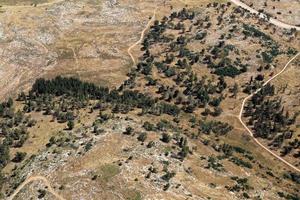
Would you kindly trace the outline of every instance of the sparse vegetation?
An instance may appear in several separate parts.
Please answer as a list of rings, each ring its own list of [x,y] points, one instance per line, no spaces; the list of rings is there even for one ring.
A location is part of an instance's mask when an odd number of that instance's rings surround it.
[[[58,76],[52,79],[41,78],[36,80],[29,92],[21,92],[15,101],[11,98],[0,104],[0,169],[6,172],[0,175],[0,185],[6,186],[2,191],[7,195],[23,181],[28,168],[33,166],[37,173],[43,169],[45,175],[50,169],[54,173],[59,184],[65,184],[58,188],[67,196],[74,177],[90,191],[99,188],[106,198],[113,194],[126,199],[141,199],[145,196],[152,198],[147,192],[154,188],[163,198],[166,190],[171,198],[177,198],[179,193],[186,198],[199,196],[189,191],[190,183],[202,185],[205,194],[222,189],[222,198],[230,198],[234,196],[245,199],[260,199],[256,195],[262,191],[269,199],[275,195],[288,199],[295,199],[299,175],[291,172],[285,173],[281,181],[276,170],[280,171],[281,167],[266,166],[267,158],[261,159],[259,152],[253,145],[240,127],[234,127],[242,92],[249,94],[261,87],[274,68],[282,62],[282,57],[295,55],[296,49],[288,48],[274,36],[270,27],[262,25],[263,21],[251,25],[252,17],[239,8],[232,8],[230,3],[213,3],[207,4],[205,8],[189,9],[189,6],[178,10],[172,9],[171,14],[154,21],[141,42],[140,55],[135,66],[129,70],[127,79],[117,87],[109,87],[68,76]],[[258,138],[266,139],[271,148],[281,148],[281,155],[299,158],[299,141],[294,138],[298,114],[288,112],[283,105],[283,100],[277,97],[275,86],[267,85],[247,102],[243,116]],[[78,44],[67,57],[87,57],[85,63],[95,62],[90,57],[79,53],[85,45]],[[116,9],[115,13],[122,13],[120,4],[103,5],[107,9]],[[270,184],[275,188],[264,188],[257,186],[256,181]],[[47,189],[39,189],[37,198],[45,198]],[[67,175],[61,176],[61,168],[56,166],[63,161]],[[44,144],[38,149],[31,150],[36,141]],[[274,191],[282,185],[290,187],[283,188],[284,192]],[[235,174],[251,174],[246,178]],[[102,49],[97,49],[96,53],[104,54]],[[92,16],[87,13],[85,21]],[[67,170],[71,170],[73,174],[69,176]],[[62,177],[68,181],[60,183]],[[124,14],[124,24],[128,23]],[[81,186],[74,184],[76,190]],[[136,185],[140,191],[133,189]],[[162,7],[162,13],[167,11]]]

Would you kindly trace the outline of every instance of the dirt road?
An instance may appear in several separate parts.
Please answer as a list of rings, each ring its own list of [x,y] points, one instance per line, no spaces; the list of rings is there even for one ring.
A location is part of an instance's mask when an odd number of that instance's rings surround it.
[[[265,82],[261,88],[257,90],[253,93],[245,98],[242,103],[241,109],[238,118],[239,120],[251,136],[257,144],[263,148],[265,150],[284,163],[291,168],[298,172],[300,172],[300,169],[295,166],[276,154],[266,147],[260,142],[255,138],[253,133],[242,120],[242,116],[244,109],[245,104],[252,96],[256,94],[266,85],[271,81],[277,77],[284,72],[291,62],[295,59],[300,55],[300,53],[299,53],[292,58],[291,58],[280,72],[275,75]]]
[[[47,185],[47,191],[51,193],[59,200],[67,200],[65,199],[57,193],[55,191],[51,186],[50,182],[44,177],[42,176],[32,176],[27,179],[20,185],[19,186],[14,192],[7,200],[13,200],[16,195],[24,188],[24,186],[33,181],[42,181],[45,185],[46,187]]]
[[[25,180],[14,192],[7,200],[13,200],[16,195],[29,183],[33,181],[42,181],[47,187],[48,192],[52,193],[57,199],[61,200],[65,200],[64,198],[57,193],[55,191],[51,186],[50,182],[48,181],[46,177],[40,176],[32,176]],[[149,21],[148,22],[145,28],[142,30],[140,38],[138,41],[128,48],[128,53],[130,56],[134,64],[136,64],[135,58],[134,57],[131,52],[132,49],[140,43],[141,43],[144,37],[145,33],[148,29],[152,23],[154,21],[157,9],[158,8],[156,8],[153,13],[153,15]],[[57,0],[56,2],[58,2]]]
[[[247,10],[251,13],[259,15],[259,17],[266,19],[268,17],[265,14],[261,13],[260,13],[256,10],[247,5],[239,0],[229,0],[233,3]],[[269,23],[270,23],[276,26],[286,29],[290,29],[294,28],[299,31],[300,31],[300,27],[292,25],[285,23],[273,18],[269,18]]]
[[[158,8],[156,8],[153,13],[153,15],[149,21],[148,22],[146,26],[142,31],[140,37],[140,39],[132,45],[129,47],[127,51],[131,58],[134,65],[136,65],[136,61],[132,53],[131,52],[132,49],[143,41],[145,33],[149,28],[153,21],[154,21],[157,9]]]

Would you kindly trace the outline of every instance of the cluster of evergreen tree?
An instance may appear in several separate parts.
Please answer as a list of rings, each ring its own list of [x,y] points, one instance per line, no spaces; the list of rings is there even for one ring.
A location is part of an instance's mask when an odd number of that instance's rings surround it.
[[[243,87],[243,92],[247,94],[251,94],[252,93],[258,89],[262,87],[264,77],[262,75],[258,75],[255,79],[251,75],[250,81],[243,86],[244,88]]]
[[[21,162],[25,158],[26,154],[22,152],[17,152],[16,156],[11,160],[10,153],[10,148],[12,147],[17,148],[22,147],[24,143],[28,137],[28,132],[27,128],[34,126],[35,122],[29,116],[25,116],[24,112],[20,111],[21,110],[15,111],[14,102],[10,97],[7,101],[3,101],[5,102],[0,103],[0,135],[1,139],[0,146],[0,191],[1,189],[5,178],[2,173],[2,169],[11,161],[16,162]]]
[[[300,173],[292,172],[286,172],[283,177],[287,179],[289,179],[298,184],[300,184]]]
[[[158,102],[158,99],[151,98],[151,97],[136,90],[116,90],[112,90],[89,83],[83,82],[78,79],[57,77],[57,78],[50,80],[38,79],[33,86],[29,94],[28,98],[25,99],[25,110],[30,111],[34,110],[37,111],[43,110],[49,114],[53,114],[58,120],[63,122],[74,119],[73,114],[67,111],[72,111],[76,108],[84,106],[82,101],[87,100],[98,100],[104,103],[109,103],[112,107],[114,113],[122,112],[125,113],[135,108],[139,108],[143,109],[143,112],[151,113],[160,115],[161,113],[177,116],[181,110],[175,105],[173,105],[166,102]],[[55,104],[51,103],[51,99],[53,100],[53,95],[56,97],[62,97],[58,109],[55,109]],[[40,105],[41,109],[38,109]],[[69,98],[70,100],[65,100]]]
[[[74,96],[84,98],[95,98],[100,99],[105,98],[107,97],[109,93],[109,89],[104,87],[97,86],[91,83],[85,82],[83,82],[78,79],[74,78],[69,78],[59,76],[55,78],[50,80],[46,80],[42,78],[36,80],[32,87],[31,91],[30,92],[30,96],[34,94],[38,95],[45,94],[52,94],[58,96],[66,95],[70,96]]]
[[[244,192],[242,193],[244,198],[249,199],[250,197],[246,192],[246,191],[251,189],[252,188],[249,184],[248,182],[248,178],[240,178],[236,176],[231,177],[231,179],[236,182],[235,183],[233,186],[226,186],[226,187],[229,191],[236,192]]]
[[[170,18],[177,18],[181,20],[193,20],[195,16],[195,13],[187,10],[188,9],[184,8],[178,12],[173,12],[170,16]]]
[[[213,69],[212,73],[216,74],[220,76],[226,76],[234,78],[236,76],[247,71],[247,65],[242,63],[242,61],[238,58],[236,58],[233,62],[231,58],[229,58],[231,52],[237,53],[239,51],[232,45],[226,45],[224,41],[221,40],[213,46],[210,50],[210,54],[207,54],[204,58],[202,62],[204,63],[202,64],[207,64],[208,67]]]
[[[137,91],[126,90],[120,93],[118,90],[110,90],[105,87],[97,86],[94,84],[81,81],[75,78],[68,78],[58,77],[51,80],[39,79],[35,82],[29,95],[29,99],[27,100],[27,104],[32,101],[38,102],[40,98],[48,98],[49,95],[64,96],[74,98],[78,98],[78,100],[84,99],[95,100],[100,100],[104,102],[121,105],[119,104],[127,105],[131,107],[136,107],[140,108],[149,107],[153,106],[156,102],[155,100]]]
[[[110,109],[112,113],[126,113],[138,107],[142,110],[140,114],[148,113],[155,115],[167,114],[173,116],[174,123],[179,123],[181,111],[188,113],[195,113],[196,109],[203,108],[202,115],[219,116],[223,110],[219,107],[224,97],[222,93],[228,88],[224,77],[234,77],[247,71],[247,66],[239,58],[231,59],[232,52],[239,56],[239,51],[235,46],[226,44],[223,39],[231,37],[222,35],[216,44],[199,52],[190,50],[188,43],[193,40],[204,43],[208,32],[202,29],[212,26],[208,16],[203,20],[195,18],[195,13],[184,8],[178,12],[173,12],[169,17],[165,17],[160,21],[156,20],[143,40],[141,50],[144,51],[141,60],[133,70],[128,74],[129,78],[117,89],[111,89],[82,81],[76,78],[58,77],[50,80],[37,79],[28,95],[21,93],[18,97],[18,101],[24,102],[23,111],[14,112],[12,99],[0,104],[0,118],[6,119],[0,122],[0,134],[5,137],[0,144],[0,171],[10,161],[9,152],[10,147],[21,147],[28,137],[27,127],[33,126],[35,122],[29,118],[24,117],[24,113],[37,112],[42,112],[46,115],[52,115],[59,122],[66,123],[70,132],[75,126],[75,120],[80,108],[90,108],[90,113],[98,109],[100,113],[98,121],[103,122],[108,120],[111,114],[103,114],[102,110]],[[287,126],[295,122],[296,116],[290,117],[288,113],[284,111],[280,99],[271,99],[267,97],[274,95],[274,86],[267,85],[260,92],[253,96],[245,110],[244,116],[249,119],[248,124],[252,126],[256,137],[272,139],[271,145],[278,147],[282,146],[284,140],[291,137],[293,133]],[[172,157],[182,160],[191,152],[187,138],[178,134],[173,135],[167,132],[170,128],[175,132],[175,127],[168,120],[162,120],[155,124],[145,122],[143,126],[146,131],[161,131],[161,141],[167,145],[171,143],[176,151],[171,152]],[[253,160],[252,154],[241,148],[225,144],[212,147],[225,155],[218,157],[209,157],[207,168],[212,168],[216,170],[223,170],[223,165],[217,161],[226,158],[237,165],[252,168],[251,163],[235,156],[234,152],[241,154],[249,160]],[[258,38],[264,41],[264,45],[269,45],[268,50],[261,53],[261,56],[266,63],[271,63],[276,56],[280,54],[278,45],[266,34],[249,25],[243,25],[243,32],[245,36]],[[217,136],[225,135],[233,129],[230,124],[215,120],[201,120],[198,125],[199,133],[210,134]],[[207,65],[213,74],[217,75],[217,80],[209,79],[205,76],[198,77],[193,71],[194,64],[200,62]],[[238,183],[228,189],[232,191],[244,191],[248,189],[247,180],[235,177],[231,179]],[[263,77],[258,76],[245,87],[244,92],[251,93],[261,85]],[[282,153],[285,154],[299,147],[299,141],[295,140],[283,147]],[[151,47],[163,43],[167,45],[162,50],[162,55],[156,56],[152,55]],[[142,77],[146,81],[146,86],[150,88],[149,93],[140,90],[141,83],[136,79]],[[12,160],[14,162],[20,162],[26,157],[26,153],[18,152]],[[147,132],[142,132],[138,134],[137,140],[143,143],[147,140]],[[168,181],[176,174],[167,170],[162,179]],[[47,146],[64,143],[65,142],[51,138]],[[297,182],[300,177],[296,174],[289,174],[285,177]],[[134,135],[134,129],[129,126],[123,134],[127,135]],[[235,84],[230,90],[236,98],[239,86]],[[164,34],[169,29],[179,32],[178,36]],[[102,130],[95,123],[93,132],[99,134]],[[149,141],[146,148],[150,148],[155,145],[154,141]],[[96,105],[91,107],[89,100],[99,101]],[[195,35],[191,33],[195,25],[198,30]],[[160,98],[154,98],[151,89],[156,89],[155,94]],[[86,151],[91,148],[92,143],[88,143],[85,147]],[[186,27],[185,19],[190,21],[190,26]],[[218,25],[222,24],[222,18],[218,17]],[[218,7],[218,3],[213,3],[213,7]],[[234,32],[234,28],[228,32]]]
[[[199,62],[201,53],[192,51],[187,48],[187,45],[190,39],[184,34],[165,40],[163,33],[168,29],[182,30],[182,33],[185,33],[185,25],[181,22],[185,20],[193,20],[194,13],[184,9],[180,11],[173,13],[168,17],[164,17],[161,21],[156,21],[152,27],[151,27],[142,44],[144,53],[141,61],[137,64],[137,68],[132,71],[129,75],[129,79],[122,85],[122,89],[127,88],[133,88],[141,83],[137,81],[137,77],[143,77],[146,81],[145,87],[152,87],[157,88],[156,93],[161,95],[159,99],[170,103],[166,104],[164,103],[159,105],[165,105],[158,113],[170,113],[176,116],[180,109],[190,114],[200,107],[212,106],[215,111],[208,113],[217,116],[223,111],[218,107],[223,99],[222,92],[228,87],[222,74],[221,73],[217,81],[213,82],[205,77],[200,78],[192,71],[192,67],[194,64]],[[164,51],[164,59],[161,59],[151,54],[150,49],[154,44],[167,43],[167,47]],[[172,86],[168,86],[164,84],[164,79],[169,79],[176,83]],[[157,105],[150,109],[152,113],[157,113],[159,109]],[[234,46],[230,45],[225,46],[226,52],[234,49]],[[153,74],[154,68],[159,73],[159,77]],[[175,20],[179,21],[176,26]]]
[[[13,107],[13,101],[10,97],[8,100],[9,101],[7,101],[0,103],[0,117],[9,118],[11,118],[14,112]]]
[[[291,143],[287,146],[283,146],[285,139],[291,139],[293,135],[293,130],[290,129],[290,126],[296,122],[297,112],[292,116],[289,115],[289,112],[285,111],[280,98],[271,98],[274,94],[274,86],[268,84],[261,89],[258,93],[253,96],[245,108],[243,116],[248,118],[247,124],[253,127],[255,137],[260,137],[271,141],[269,145],[279,148],[282,147],[282,151],[281,152],[283,156],[287,154],[298,147],[296,146]]]
[[[253,25],[243,24],[243,34],[247,37],[253,37],[260,38],[262,41],[264,46],[267,47],[268,50],[262,52],[261,55],[262,58],[265,63],[272,63],[274,59],[275,58],[282,53],[284,53],[279,50],[279,45],[268,35],[254,27]]]
[[[201,120],[200,123],[200,131],[203,133],[208,134],[213,133],[217,136],[224,135],[226,134],[233,129],[233,127],[227,123],[224,123],[220,121],[213,120],[213,121],[206,120]]]
[[[265,41],[272,41],[272,38],[270,36],[259,30],[252,25],[247,24],[243,24],[243,29],[244,29],[243,31],[244,35],[248,36],[249,37],[257,37],[263,39]]]

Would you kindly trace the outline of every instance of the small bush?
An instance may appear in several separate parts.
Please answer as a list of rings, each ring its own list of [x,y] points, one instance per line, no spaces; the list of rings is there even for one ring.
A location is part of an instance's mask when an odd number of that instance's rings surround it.
[[[142,142],[144,142],[147,138],[147,133],[143,132],[141,133],[140,133],[137,139]]]

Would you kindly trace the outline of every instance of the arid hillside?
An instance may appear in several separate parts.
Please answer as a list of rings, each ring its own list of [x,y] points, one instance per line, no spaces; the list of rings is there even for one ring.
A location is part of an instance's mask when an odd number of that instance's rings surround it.
[[[3,100],[0,106],[0,198],[11,200],[35,199],[86,200],[98,199],[125,200],[157,199],[176,200],[189,199],[193,200],[212,199],[217,200],[264,199],[289,200],[300,199],[300,162],[300,102],[299,67],[300,53],[299,32],[278,27],[227,1],[165,0],[133,1],[123,0],[60,0],[56,1],[1,1],[0,26],[1,66],[0,95]]]
[[[0,8],[0,46],[1,50],[0,55],[0,76],[6,78],[1,78],[0,83],[0,96],[2,99],[9,94],[15,94],[23,89],[27,89],[37,77],[54,77],[58,75],[74,76],[97,83],[113,86],[121,84],[130,68],[132,63],[131,59],[127,52],[128,47],[135,43],[140,38],[140,33],[152,15],[156,6],[160,6],[158,14],[170,10],[169,3],[163,4],[163,1],[130,1],[72,0],[65,1],[34,1],[41,3],[36,6],[29,4],[30,1],[15,1],[16,6],[10,1],[1,1],[0,5],[4,5]],[[6,2],[10,5],[5,6]]]
[[[292,25],[296,25],[300,26],[300,16],[299,12],[300,8],[300,4],[299,0],[247,0],[242,0],[243,2],[252,7],[262,12],[266,13],[275,18],[279,20]]]

